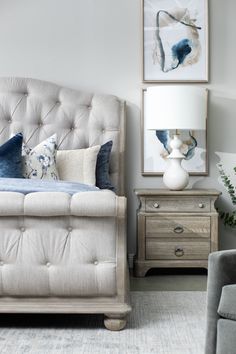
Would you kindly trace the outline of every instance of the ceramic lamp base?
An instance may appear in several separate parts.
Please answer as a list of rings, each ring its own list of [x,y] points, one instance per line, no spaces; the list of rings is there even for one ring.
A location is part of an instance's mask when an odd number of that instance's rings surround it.
[[[167,188],[171,190],[182,190],[187,187],[187,186],[189,182],[189,176],[187,171],[181,166],[181,161],[183,160],[176,158],[178,159],[170,159],[168,162],[168,166],[163,176],[163,181]]]
[[[180,152],[180,147],[182,146],[182,142],[176,134],[170,144],[172,151],[170,155],[168,157],[168,165],[164,173],[163,177],[163,181],[167,188],[171,190],[182,190],[187,187],[187,186],[189,182],[189,175],[188,173],[181,165],[182,160],[186,157]]]

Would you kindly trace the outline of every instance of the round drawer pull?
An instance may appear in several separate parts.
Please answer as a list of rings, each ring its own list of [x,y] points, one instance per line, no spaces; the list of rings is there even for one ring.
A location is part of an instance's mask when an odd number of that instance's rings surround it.
[[[199,209],[200,207],[201,209],[205,207],[205,205],[203,203],[199,203],[198,207],[199,205]]]
[[[175,249],[175,255],[178,257],[182,257],[184,255],[184,251],[182,247],[177,246]]]
[[[177,226],[174,228],[174,232],[179,234],[184,232],[184,231],[183,227],[179,226]]]
[[[153,205],[154,208],[158,209],[159,207],[159,205],[156,201]]]

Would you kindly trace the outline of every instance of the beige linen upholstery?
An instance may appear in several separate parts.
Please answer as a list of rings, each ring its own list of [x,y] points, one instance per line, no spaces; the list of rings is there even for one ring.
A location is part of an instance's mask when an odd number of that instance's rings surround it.
[[[99,190],[97,191],[93,191],[76,193],[72,196],[63,192],[44,192],[30,193],[26,195],[16,192],[0,192],[1,197],[0,200],[0,216],[13,216],[17,215],[22,216],[68,216],[105,217],[114,217],[119,216],[117,205],[119,198],[112,191],[106,190]]]
[[[84,149],[103,144],[109,140],[113,141],[111,160],[110,177],[116,188],[117,194],[107,190],[77,193],[72,196],[61,192],[39,192],[26,195],[12,192],[0,192],[0,313],[6,312],[75,313],[102,313],[106,315],[105,326],[114,331],[125,327],[125,315],[131,311],[128,301],[128,286],[126,250],[126,198],[121,196],[124,192],[124,173],[123,169],[124,147],[124,103],[114,96],[89,94],[68,89],[49,83],[33,79],[9,78],[0,80],[0,144],[4,143],[9,137],[18,132],[22,132],[27,144],[32,148],[56,132],[60,150]]]
[[[95,185],[96,183],[95,173],[96,169],[97,156],[101,146],[97,145],[99,146],[94,146],[86,149],[66,150],[62,150],[57,152],[56,162],[56,166],[58,171],[60,180],[75,182],[78,182],[90,185]]]
[[[116,235],[117,231],[116,218],[118,214],[117,202],[119,198],[111,191],[99,191],[78,193],[71,197],[65,193],[46,193],[42,192],[29,194],[25,196],[20,193],[2,192],[0,202],[1,221],[0,262],[0,296],[87,296],[116,295]]]
[[[103,144],[110,140],[114,141],[111,156],[110,177],[118,195],[124,195],[124,173],[123,169],[124,147],[124,139],[125,135],[124,126],[124,102],[112,95],[92,94],[82,92],[61,87],[57,85],[43,81],[33,79],[17,78],[0,78],[0,144],[6,142],[10,137],[19,132],[23,133],[25,141],[30,148],[35,146],[55,133],[57,133],[58,143],[59,150],[67,150],[80,149]]]

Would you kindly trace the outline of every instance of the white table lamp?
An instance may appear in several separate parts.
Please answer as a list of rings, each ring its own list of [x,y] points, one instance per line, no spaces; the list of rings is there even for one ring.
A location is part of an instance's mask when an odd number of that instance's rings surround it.
[[[207,89],[201,87],[193,86],[161,85],[163,86],[155,86],[147,88],[145,105],[146,103],[146,115],[147,129],[154,130],[206,130],[207,104]],[[163,176],[164,183],[170,190],[182,190],[188,185],[189,179],[189,173],[182,167],[181,162],[185,157],[180,150],[182,142],[176,133],[170,143],[172,150],[168,157],[168,164]]]

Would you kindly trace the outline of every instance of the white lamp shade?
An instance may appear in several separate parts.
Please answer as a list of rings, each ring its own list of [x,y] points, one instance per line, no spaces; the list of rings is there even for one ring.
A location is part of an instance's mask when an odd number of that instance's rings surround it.
[[[208,92],[206,88],[191,86],[183,86],[169,85],[165,86],[162,86],[148,87],[146,92],[145,101],[145,114],[147,125],[147,129],[160,130],[169,130],[173,129],[186,130],[206,130],[207,106],[207,102]]]

